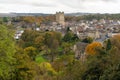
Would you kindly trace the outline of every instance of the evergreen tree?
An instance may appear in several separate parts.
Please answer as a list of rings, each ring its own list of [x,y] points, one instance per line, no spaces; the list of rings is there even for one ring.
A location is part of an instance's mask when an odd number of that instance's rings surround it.
[[[106,51],[109,51],[111,49],[112,45],[110,39],[108,39],[106,47]]]

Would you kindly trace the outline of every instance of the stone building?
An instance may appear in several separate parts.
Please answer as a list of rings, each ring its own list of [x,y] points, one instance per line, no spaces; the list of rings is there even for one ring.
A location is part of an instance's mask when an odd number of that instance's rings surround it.
[[[75,44],[73,48],[73,51],[75,51],[75,58],[77,59],[81,59],[83,62],[85,58],[85,49],[88,44],[88,43],[79,42]]]
[[[87,35],[87,36],[92,38],[95,39],[99,39],[100,37],[100,32],[98,31],[90,31],[92,32],[88,32]]]
[[[56,22],[61,25],[65,25],[65,23],[64,12],[56,12]]]

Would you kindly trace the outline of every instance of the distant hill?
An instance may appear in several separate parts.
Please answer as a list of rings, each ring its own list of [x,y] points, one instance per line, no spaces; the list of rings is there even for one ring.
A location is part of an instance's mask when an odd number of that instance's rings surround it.
[[[23,16],[46,16],[51,14],[38,13],[0,13],[0,17],[10,17]]]
[[[0,17],[16,17],[17,15],[16,14],[6,13],[0,13]]]
[[[64,15],[69,16],[80,16],[93,14],[94,13],[82,13],[79,12],[75,13],[67,13]]]
[[[16,17],[16,16],[47,16],[52,14],[46,14],[46,13],[0,13],[0,17]],[[83,16],[83,15],[90,15],[90,14],[93,14],[94,15],[94,14],[99,14],[99,13],[82,13],[82,12],[77,12],[77,13],[65,13],[65,16]],[[53,15],[53,14],[52,15]]]
[[[46,16],[51,14],[38,13],[14,13],[18,16]]]

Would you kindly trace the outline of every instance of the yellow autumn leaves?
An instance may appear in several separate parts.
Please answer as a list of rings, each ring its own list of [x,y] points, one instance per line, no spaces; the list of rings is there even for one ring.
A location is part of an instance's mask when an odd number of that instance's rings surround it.
[[[43,72],[47,74],[51,73],[51,75],[56,75],[57,73],[53,68],[51,64],[48,62],[43,62],[39,64],[39,66],[42,72]]]

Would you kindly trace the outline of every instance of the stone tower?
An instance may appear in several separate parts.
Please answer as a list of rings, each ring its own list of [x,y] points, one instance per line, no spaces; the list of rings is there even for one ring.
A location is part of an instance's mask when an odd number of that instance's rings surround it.
[[[62,25],[66,25],[65,24],[64,12],[56,12],[56,22]]]

